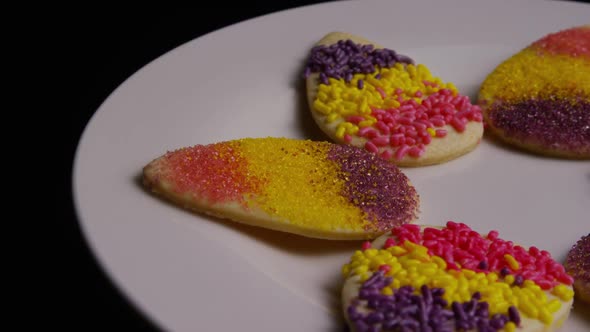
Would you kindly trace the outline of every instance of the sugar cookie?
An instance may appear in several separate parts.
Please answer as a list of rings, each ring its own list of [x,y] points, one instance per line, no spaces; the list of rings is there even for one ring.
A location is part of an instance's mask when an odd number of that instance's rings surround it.
[[[486,235],[481,235],[462,223],[448,222],[445,227],[431,227],[407,224],[396,227],[389,233],[363,245],[363,249],[356,252],[342,270],[345,280],[342,296],[344,314],[352,331],[514,331],[517,326],[523,331],[554,331],[568,318],[573,301],[572,277],[567,274],[563,266],[552,259],[548,252],[534,247],[528,249],[501,238],[497,231],[491,231]]]
[[[590,159],[590,25],[563,30],[544,36],[503,62],[490,73],[483,83],[479,93],[478,102],[483,109],[485,122],[489,125],[489,130],[504,142],[528,151],[544,155],[567,158]]]
[[[345,33],[334,32],[327,35],[311,50],[305,70],[307,99],[312,116],[319,127],[335,142],[362,147],[400,166],[421,166],[442,163],[468,153],[477,146],[483,134],[482,114],[479,106],[472,105],[468,97],[459,94],[453,83],[443,83],[438,77],[433,77],[425,65],[414,65],[411,59],[360,37]]]
[[[144,184],[154,192],[186,208],[247,224],[316,238],[335,239],[371,239],[397,225],[412,222],[418,215],[419,196],[407,177],[395,166],[359,148],[324,142],[269,137],[265,138],[249,138],[184,148],[169,152],[145,166],[143,172]]]

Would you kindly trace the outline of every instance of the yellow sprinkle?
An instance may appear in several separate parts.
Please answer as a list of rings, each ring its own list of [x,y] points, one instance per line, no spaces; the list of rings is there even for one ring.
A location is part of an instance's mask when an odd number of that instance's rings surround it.
[[[371,120],[363,120],[358,123],[358,126],[362,128],[363,127],[367,127],[373,125],[375,122]]]
[[[548,308],[549,312],[554,313],[558,311],[561,307],[561,302],[557,299],[552,299],[547,305],[547,310]]]
[[[405,248],[404,248],[400,246],[393,246],[388,249],[394,256],[400,256],[408,252],[407,251]]]
[[[539,313],[538,317],[543,323],[547,325],[551,324],[553,320],[553,316],[552,315],[546,307],[540,307],[539,309]]]
[[[504,257],[509,266],[512,270],[518,270],[520,267],[519,263],[517,262],[513,256],[509,254],[505,254]]]
[[[436,136],[436,132],[434,128],[430,128],[430,127],[426,129],[428,133],[429,133],[431,137],[435,137]]]
[[[330,123],[334,121],[340,117],[341,116],[337,113],[331,113],[327,116],[326,121],[328,123]]]
[[[321,113],[325,115],[329,114],[332,111],[330,106],[327,105],[321,101],[317,99],[316,99],[313,104],[315,109],[316,110]]]
[[[534,319],[538,318],[539,312],[539,310],[533,305],[529,302],[525,302],[527,301],[524,302],[520,304],[520,308],[522,311],[524,313],[531,318],[535,318]]]
[[[368,266],[366,266],[362,265],[364,266],[360,266],[356,268],[355,267],[354,273],[358,275],[362,274],[368,271]]]
[[[551,292],[552,294],[557,296],[564,301],[568,301],[572,299],[574,295],[574,293],[572,289],[564,285],[560,284],[553,288]]]
[[[382,294],[387,295],[393,295],[393,291],[391,287],[387,286],[389,287],[384,287],[382,291]]]
[[[516,330],[516,326],[515,323],[511,322],[509,322],[505,324],[504,328],[506,332],[514,332]]]
[[[440,269],[445,270],[447,267],[446,261],[440,257],[436,256],[433,256],[431,259],[431,261],[435,263]]]
[[[504,280],[508,285],[512,285],[514,283],[515,279],[515,277],[511,274],[507,275],[504,279]]]
[[[337,138],[341,139],[343,138],[346,131],[346,128],[344,126],[340,126],[340,124],[336,130],[335,135]]]

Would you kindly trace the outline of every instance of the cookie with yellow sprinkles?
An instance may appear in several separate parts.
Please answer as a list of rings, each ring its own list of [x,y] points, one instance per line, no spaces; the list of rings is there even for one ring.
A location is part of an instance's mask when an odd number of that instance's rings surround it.
[[[448,221],[444,227],[434,227],[405,224],[397,227],[372,242],[365,242],[360,250],[356,251],[342,269],[345,280],[342,292],[342,301],[345,318],[352,331],[556,331],[568,317],[573,303],[574,291],[572,287],[573,279],[561,264],[554,260],[548,252],[533,246],[526,248],[501,238],[495,229],[483,235],[473,230],[465,224]]]
[[[562,158],[590,159],[590,25],[568,28],[546,35],[504,61],[490,73],[481,86],[478,101],[483,110],[485,122],[489,125],[489,130],[497,137],[507,143],[533,153]]]
[[[415,65],[412,59],[360,37],[340,32],[333,32],[326,35],[311,49],[305,69],[306,91],[309,107],[316,124],[336,143],[358,146],[399,166],[422,166],[442,163],[459,157],[473,150],[479,143],[483,134],[482,114],[478,105],[472,105],[468,97],[460,94],[452,83],[445,83],[432,75],[424,64]]]
[[[143,184],[158,195],[188,209],[250,225],[317,238],[341,240],[354,239],[372,239],[396,226],[412,222],[418,217],[419,196],[407,177],[394,165],[362,149],[325,142],[284,138],[267,137],[263,138],[247,138],[210,144],[187,147],[168,152],[149,163],[143,170]]]

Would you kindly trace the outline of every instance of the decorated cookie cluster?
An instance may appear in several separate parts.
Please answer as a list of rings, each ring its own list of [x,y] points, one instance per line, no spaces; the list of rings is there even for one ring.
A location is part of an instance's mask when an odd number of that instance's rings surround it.
[[[438,78],[432,76],[427,67],[421,64],[415,66],[412,60],[389,49],[373,49],[373,45],[361,45],[348,40],[341,40],[329,46],[317,46],[312,49],[305,72],[306,77],[312,73],[319,73],[319,84],[317,94],[313,103],[313,110],[320,113],[327,124],[336,124],[335,137],[341,142],[350,143],[356,138],[365,139],[364,148],[372,153],[379,154],[382,158],[400,160],[406,156],[417,158],[424,154],[428,145],[434,140],[446,137],[448,130],[454,130],[460,133],[464,131],[468,122],[482,122],[482,115],[479,106],[472,105],[468,97],[460,95],[452,83],[444,83]]]
[[[553,322],[553,314],[561,308],[561,301],[570,301],[574,293],[570,286],[573,281],[562,265],[553,260],[548,252],[535,247],[525,248],[500,238],[497,231],[491,231],[486,235],[481,235],[462,223],[448,222],[445,228],[426,228],[422,230],[416,225],[406,225],[395,227],[381,248],[372,248],[369,242],[353,255],[349,263],[343,266],[343,274],[347,277],[357,277],[362,282],[358,297],[348,306],[347,313],[352,325],[359,331],[369,331],[377,329],[439,331],[465,330],[494,331],[500,330],[513,331],[526,318],[538,320],[547,325]]]

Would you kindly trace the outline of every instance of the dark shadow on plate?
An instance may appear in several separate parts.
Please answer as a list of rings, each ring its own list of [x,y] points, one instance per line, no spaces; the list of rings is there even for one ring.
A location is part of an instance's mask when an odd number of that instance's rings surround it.
[[[578,298],[575,298],[573,305],[572,312],[571,314],[583,320],[585,323],[590,324],[590,304],[586,303],[585,303]]]
[[[338,280],[338,282],[331,282],[327,284],[322,285],[322,289],[327,293],[327,297],[331,301],[328,303],[329,307],[333,309],[333,313],[336,317],[338,322],[341,324],[335,325],[331,331],[336,332],[342,332],[349,331],[349,329],[344,318],[341,299],[341,293],[343,285],[343,279],[339,272],[340,271],[335,271],[335,276],[329,280]]]
[[[294,254],[306,256],[323,255],[335,253],[352,253],[361,247],[362,240],[330,240],[310,238],[294,234],[243,224],[233,221],[208,215],[182,207],[162,197],[151,192],[143,185],[142,174],[138,174],[133,178],[133,182],[142,189],[142,191],[156,199],[155,204],[162,203],[187,212],[200,218],[195,218],[195,222],[214,222],[231,229],[236,230],[256,241],[263,242],[278,250],[285,251]]]
[[[307,62],[307,58],[303,58],[300,62],[295,72],[291,74],[290,86],[296,91],[294,103],[296,115],[297,124],[302,133],[305,138],[315,141],[331,141],[329,137],[323,132],[315,122],[313,118],[307,101],[306,82],[303,73]]]

